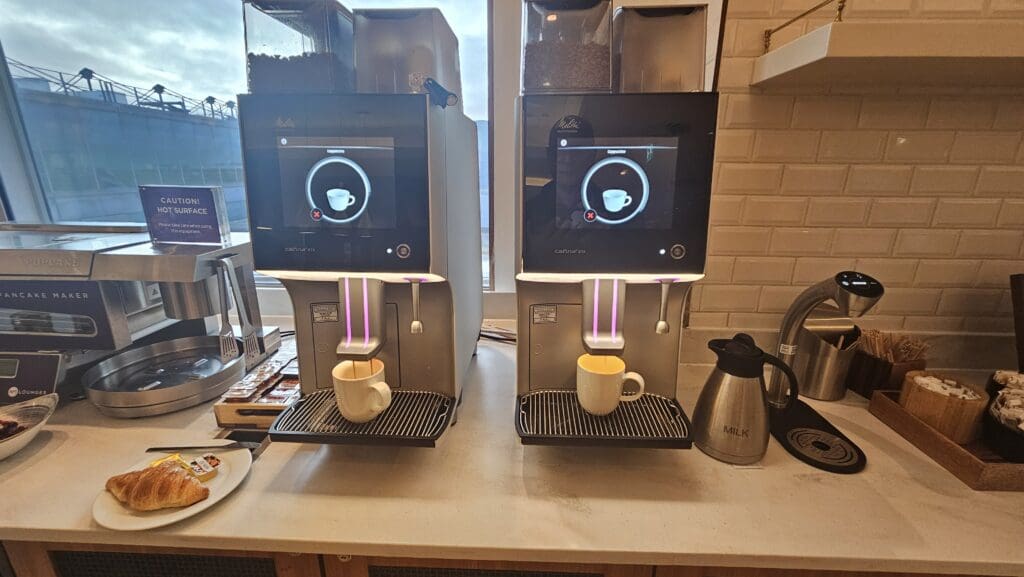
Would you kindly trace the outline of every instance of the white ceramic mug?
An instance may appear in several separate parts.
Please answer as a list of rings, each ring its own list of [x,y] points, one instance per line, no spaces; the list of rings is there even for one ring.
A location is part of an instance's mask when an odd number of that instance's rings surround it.
[[[604,355],[594,355],[584,354],[577,359],[577,380],[576,387],[579,403],[588,413],[599,416],[609,414],[617,408],[620,401],[629,402],[638,400],[644,394],[645,384],[643,377],[635,372],[625,372],[625,362],[619,357]],[[623,386],[628,381],[635,381],[639,387],[639,391],[623,394]]]
[[[367,361],[344,361],[337,364],[332,371],[332,378],[339,410],[343,417],[351,422],[362,423],[370,421],[390,406],[392,398],[391,389],[384,381],[384,363],[378,359]]]
[[[356,202],[356,198],[348,189],[335,188],[327,190],[326,194],[330,207],[335,211],[344,211]]]
[[[631,204],[632,199],[625,190],[619,189],[609,189],[602,192],[602,197],[606,210],[610,212],[616,213],[620,211]]]

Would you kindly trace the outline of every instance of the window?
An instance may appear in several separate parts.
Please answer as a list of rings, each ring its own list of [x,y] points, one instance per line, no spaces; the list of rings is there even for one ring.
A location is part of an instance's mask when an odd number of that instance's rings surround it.
[[[41,204],[52,222],[141,222],[142,213],[137,190],[139,184],[218,185],[224,189],[233,230],[246,230],[242,161],[234,95],[246,92],[242,7],[240,0],[94,0],[86,10],[78,0],[0,0],[0,37],[43,198]],[[488,0],[342,0],[347,8],[435,7],[440,8],[459,39],[465,113],[477,123],[480,152],[480,178],[485,286],[489,282],[488,52]]]

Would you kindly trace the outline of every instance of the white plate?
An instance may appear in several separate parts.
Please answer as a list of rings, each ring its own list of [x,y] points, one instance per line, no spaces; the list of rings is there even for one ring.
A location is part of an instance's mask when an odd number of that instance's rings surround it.
[[[230,494],[244,481],[251,467],[252,459],[250,451],[245,449],[222,451],[215,449],[207,449],[199,451],[181,451],[182,457],[189,459],[198,457],[205,453],[214,453],[221,461],[217,476],[203,484],[211,490],[209,496],[204,500],[187,507],[167,509],[145,512],[134,511],[119,502],[114,496],[104,489],[95,500],[93,508],[93,517],[98,524],[109,529],[129,531],[150,529],[169,525],[198,514],[213,506]],[[153,453],[127,471],[142,469],[154,460],[160,457],[160,453]]]
[[[27,446],[40,432],[54,412],[58,403],[58,395],[54,393],[0,408],[0,419],[17,421],[26,427],[24,431],[0,441],[0,460],[6,459]]]

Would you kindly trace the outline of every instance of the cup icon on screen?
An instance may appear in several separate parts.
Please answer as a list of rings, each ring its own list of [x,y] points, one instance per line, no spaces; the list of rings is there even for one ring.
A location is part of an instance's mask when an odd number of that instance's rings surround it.
[[[356,198],[348,189],[334,188],[328,190],[326,193],[328,203],[332,210],[337,211],[344,211],[356,202]]]
[[[603,191],[602,196],[605,208],[608,212],[616,213],[620,211],[631,204],[632,199],[625,190],[619,189],[610,189]]]

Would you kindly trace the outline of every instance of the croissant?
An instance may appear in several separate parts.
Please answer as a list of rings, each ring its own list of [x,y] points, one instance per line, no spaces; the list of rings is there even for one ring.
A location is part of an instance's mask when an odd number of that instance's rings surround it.
[[[106,488],[118,501],[137,511],[150,511],[168,508],[188,506],[203,500],[209,496],[209,489],[174,463],[167,463],[160,466],[134,471],[112,477],[107,481]]]

